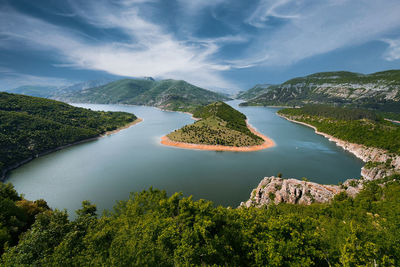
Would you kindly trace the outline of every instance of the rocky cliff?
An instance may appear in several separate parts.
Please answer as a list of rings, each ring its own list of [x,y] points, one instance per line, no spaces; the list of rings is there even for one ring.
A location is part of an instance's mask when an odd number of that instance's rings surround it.
[[[265,177],[252,192],[250,198],[247,202],[242,202],[241,205],[246,207],[255,206],[257,207],[265,205],[284,203],[297,204],[303,204],[308,205],[312,203],[323,203],[328,202],[333,199],[334,196],[344,191],[351,196],[355,196],[363,187],[363,180],[351,179],[347,180],[341,185],[322,185],[314,182],[302,181],[295,179],[285,179],[273,176],[271,177]]]
[[[371,107],[388,111],[398,110],[398,104],[400,100],[400,70],[392,70],[390,71],[380,72],[367,75],[349,72],[335,72],[317,73],[303,77],[295,78],[287,81],[279,85],[272,86],[267,90],[262,91],[258,90],[259,93],[251,98],[241,98],[249,101],[241,104],[245,106],[252,105],[262,105],[266,106],[271,105],[285,105],[289,106],[294,105],[303,105],[309,103],[333,103],[342,105],[350,104],[369,108]],[[253,91],[250,88],[249,92]]]
[[[294,120],[294,118],[290,118],[279,115],[287,120],[313,128],[317,134],[321,135],[333,142],[337,145],[350,152],[362,160],[367,163],[361,170],[361,180],[353,179],[346,180],[342,185],[322,185],[314,182],[302,181],[295,179],[284,179],[276,177],[265,177],[252,192],[249,201],[243,202],[239,205],[247,207],[254,206],[258,207],[265,205],[284,203],[297,204],[325,203],[331,201],[333,197],[341,192],[345,192],[350,196],[354,197],[363,187],[364,182],[383,178],[396,173],[400,173],[400,156],[389,153],[382,149],[367,147],[363,145],[356,144],[341,140],[325,133],[319,132],[314,126]]]

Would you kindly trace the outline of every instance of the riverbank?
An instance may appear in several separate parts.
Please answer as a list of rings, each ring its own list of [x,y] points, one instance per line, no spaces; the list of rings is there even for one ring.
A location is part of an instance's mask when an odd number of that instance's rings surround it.
[[[242,147],[238,147],[218,145],[212,145],[198,144],[178,142],[170,140],[166,135],[161,138],[161,144],[163,145],[181,148],[186,149],[200,150],[215,151],[219,151],[242,152],[250,152],[257,151],[269,148],[275,146],[275,142],[271,139],[260,133],[253,127],[247,122],[247,126],[252,133],[260,137],[264,140],[264,143],[260,145]]]
[[[367,180],[371,180],[378,179],[393,172],[393,173],[400,169],[400,156],[394,155],[383,149],[376,148],[372,147],[368,147],[364,145],[352,143],[342,140],[325,133],[319,131],[315,126],[289,118],[280,114],[276,114],[279,116],[289,121],[309,127],[314,129],[315,133],[324,137],[333,142],[338,146],[351,153],[364,162],[375,162],[384,163],[390,160],[393,167],[393,169],[389,170],[383,170],[379,168],[372,168],[368,169],[362,166],[361,172],[361,176]]]
[[[136,119],[136,120],[132,122],[127,124],[127,125],[121,127],[114,130],[108,131],[104,133],[101,135],[99,136],[101,137],[110,135],[120,132],[120,131],[128,128],[143,121],[143,119],[139,118]]]
[[[103,133],[98,136],[78,141],[65,145],[54,148],[23,160],[3,170],[0,177],[0,182],[4,182],[7,177],[7,175],[10,171],[15,169],[33,160],[34,159],[48,154],[65,148],[84,143],[96,140],[103,137],[111,135],[117,133],[122,130],[126,129],[134,125],[143,121],[143,119],[139,118],[138,117],[135,121],[131,122],[126,125],[111,131],[108,131]]]

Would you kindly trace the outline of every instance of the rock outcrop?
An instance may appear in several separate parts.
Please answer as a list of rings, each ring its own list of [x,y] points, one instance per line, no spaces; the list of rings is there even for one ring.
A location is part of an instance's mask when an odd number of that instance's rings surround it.
[[[361,170],[362,179],[352,179],[346,180],[342,185],[322,185],[314,182],[302,181],[295,179],[284,179],[276,177],[265,177],[252,192],[250,198],[247,202],[242,202],[240,206],[248,207],[253,206],[257,207],[266,205],[283,203],[298,204],[325,203],[331,201],[335,196],[341,192],[346,192],[349,196],[353,197],[357,195],[363,187],[364,182],[383,178],[400,172],[400,156],[388,152],[382,149],[366,147],[365,145],[356,144],[341,140],[325,133],[319,132],[316,127],[302,122],[296,121],[295,118],[289,118],[279,115],[290,121],[310,127],[314,129],[316,133],[323,136],[354,155],[364,161],[373,164],[366,164]]]
[[[314,182],[302,181],[295,179],[285,179],[273,176],[271,177],[265,177],[252,192],[250,198],[246,203],[242,202],[241,205],[246,207],[255,206],[257,207],[266,205],[284,203],[308,205],[312,203],[325,203],[330,201],[338,194],[345,191],[350,196],[355,196],[363,187],[363,180],[351,179],[347,180],[341,185],[322,185]]]

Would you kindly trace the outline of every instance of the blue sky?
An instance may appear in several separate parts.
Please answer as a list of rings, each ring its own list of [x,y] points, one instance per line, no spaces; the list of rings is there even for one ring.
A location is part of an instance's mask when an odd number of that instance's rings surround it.
[[[258,83],[280,83],[288,79],[316,72],[342,70],[369,73],[383,70],[400,68],[400,0],[150,0],[36,0],[0,0],[0,87],[7,89],[27,84],[44,85],[60,85],[107,77],[139,77],[150,76],[160,79],[170,78],[186,80],[204,88],[233,92],[246,89]]]

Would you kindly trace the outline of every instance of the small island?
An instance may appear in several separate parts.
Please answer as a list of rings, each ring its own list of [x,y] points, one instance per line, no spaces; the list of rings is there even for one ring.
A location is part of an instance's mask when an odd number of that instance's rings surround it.
[[[180,148],[219,151],[226,151],[245,152],[261,150],[274,146],[275,144],[272,140],[258,132],[247,123],[245,115],[223,102],[215,102],[206,106],[198,108],[192,115],[197,121],[191,125],[187,125],[161,138],[161,144]]]

